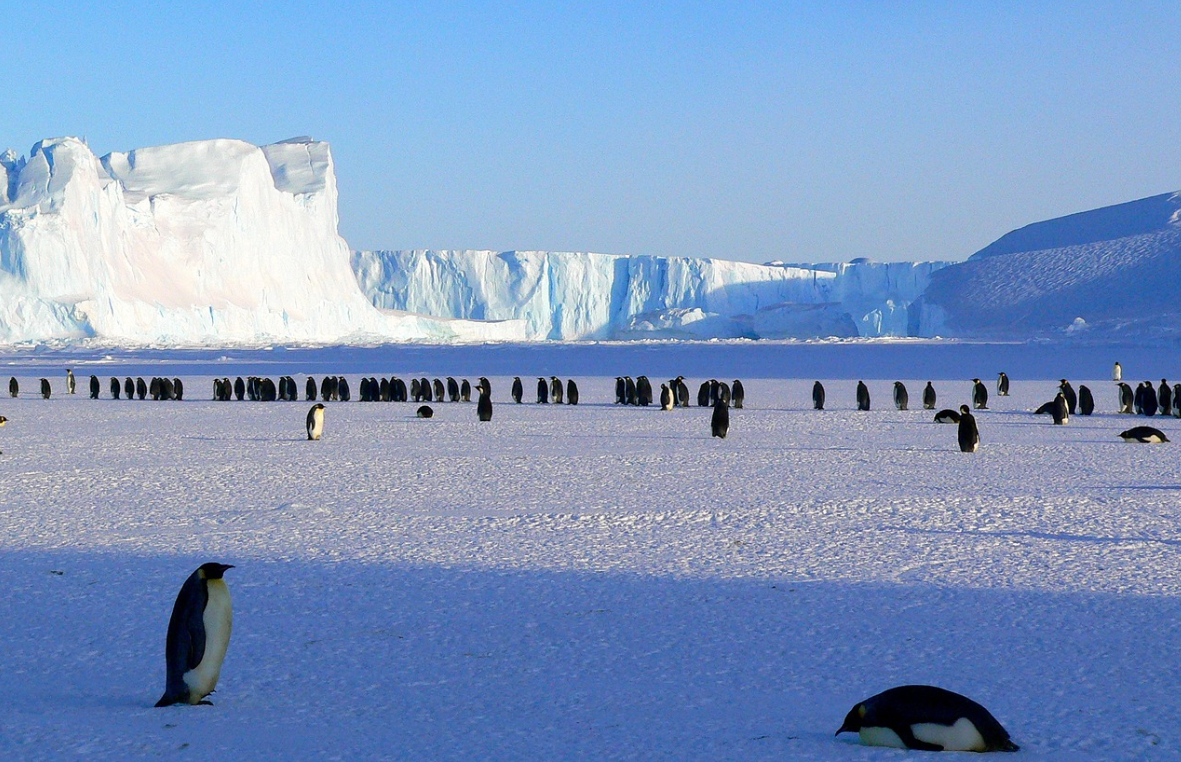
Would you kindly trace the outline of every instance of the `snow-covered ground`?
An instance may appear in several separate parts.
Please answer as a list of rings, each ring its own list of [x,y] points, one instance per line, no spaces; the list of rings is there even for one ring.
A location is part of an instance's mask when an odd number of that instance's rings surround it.
[[[1181,440],[1181,420],[1117,417],[1108,367],[1119,358],[1131,380],[1181,377],[1175,352],[1012,345],[807,345],[750,343],[214,352],[30,352],[0,356],[0,393],[11,373],[22,381],[20,399],[0,398],[0,480],[0,675],[0,759],[813,760],[926,760],[926,753],[859,747],[851,735],[831,736],[853,703],[896,684],[930,682],[971,696],[997,715],[1030,760],[1181,759],[1181,653],[1179,445],[1125,445],[1115,433],[1148,422]],[[349,374],[355,401],[360,375],[491,375],[496,405],[492,423],[477,423],[474,404],[436,403],[434,420],[414,419],[415,403],[328,403],[325,439],[309,443],[302,432],[307,403],[209,402],[212,375],[267,374],[321,374],[330,368]],[[235,629],[214,707],[151,708],[164,684],[164,636],[174,596],[187,575],[206,559],[237,565],[226,575],[235,603]],[[679,368],[695,390],[702,377],[744,378],[748,406],[732,412],[730,437],[709,438],[709,411],[615,407],[612,375],[647,373],[657,384]],[[979,413],[982,452],[959,454],[953,426],[935,425],[928,410],[895,411],[889,401],[893,374],[907,382],[915,408],[926,378],[935,378],[940,408],[968,402],[970,376],[1012,375],[1014,393]],[[1027,412],[1050,398],[1062,374],[1095,390],[1101,414],[1058,427]],[[187,382],[185,402],[110,401],[109,375],[179,375]],[[527,398],[541,373],[576,377],[583,399],[578,407],[508,403],[513,372],[525,373]],[[874,411],[852,410],[857,377],[869,379]],[[826,379],[829,411],[812,411],[809,389],[814,378]],[[84,398],[90,372],[103,379],[103,399]],[[79,376],[79,395],[63,394],[67,365]],[[40,375],[54,381],[52,400],[33,394]]]

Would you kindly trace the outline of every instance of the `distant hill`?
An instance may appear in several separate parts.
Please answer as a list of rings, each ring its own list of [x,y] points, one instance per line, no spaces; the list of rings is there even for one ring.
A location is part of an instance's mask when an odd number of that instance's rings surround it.
[[[963,262],[934,272],[922,300],[927,331],[972,338],[1025,338],[1070,334],[1101,339],[1181,337],[1181,192],[1156,196],[1033,224],[1010,232]]]

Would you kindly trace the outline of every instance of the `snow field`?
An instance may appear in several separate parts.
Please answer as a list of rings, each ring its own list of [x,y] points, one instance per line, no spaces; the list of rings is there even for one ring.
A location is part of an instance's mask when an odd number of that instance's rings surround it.
[[[512,377],[493,375],[494,421],[478,424],[473,403],[434,403],[435,419],[414,419],[415,403],[328,403],[324,441],[306,442],[302,424],[310,403],[209,402],[215,363],[199,374],[146,370],[185,380],[185,402],[109,401],[105,382],[120,366],[100,366],[104,400],[66,397],[62,371],[21,374],[22,398],[0,400],[0,477],[9,488],[0,492],[0,675],[0,758],[388,759],[901,760],[927,755],[864,747],[831,735],[854,702],[899,683],[931,683],[967,694],[993,711],[1031,760],[1178,759],[1179,585],[1177,445],[1127,445],[1114,435],[1144,422],[1181,437],[1181,421],[1103,414],[1058,427],[1027,412],[1052,397],[1057,381],[1012,380],[1014,394],[977,413],[983,444],[977,455],[958,453],[954,426],[932,424],[932,410],[894,411],[888,381],[869,381],[874,410],[854,411],[855,378],[825,380],[829,411],[811,411],[811,379],[744,378],[748,408],[733,411],[727,440],[709,438],[709,409],[661,410],[613,406],[613,374],[646,371],[605,353],[576,375],[583,403],[575,407],[507,402]],[[206,559],[229,563],[236,625],[214,707],[151,709],[163,686],[163,640],[172,603],[183,579]],[[936,381],[940,409],[969,402],[970,381]],[[1112,383],[1071,379],[1092,386],[1101,412],[1115,409]],[[31,394],[38,374],[53,378],[56,396],[46,402]],[[905,381],[916,402],[926,378]],[[74,363],[81,389],[92,369]],[[527,400],[537,379],[524,377]]]

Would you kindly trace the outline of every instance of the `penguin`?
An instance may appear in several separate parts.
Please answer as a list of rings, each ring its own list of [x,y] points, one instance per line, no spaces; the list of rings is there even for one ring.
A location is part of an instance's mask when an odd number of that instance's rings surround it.
[[[306,381],[305,388],[305,401],[316,401],[317,397],[317,385],[313,377],[309,376]]]
[[[379,381],[379,386],[378,399],[382,402],[389,402],[392,398],[392,386],[389,380],[383,377]],[[459,396],[458,387],[456,383],[455,397],[454,401],[457,401]]]
[[[416,413],[416,417],[420,418],[424,418],[428,419],[433,417],[433,409],[428,405],[422,405],[417,409]]]
[[[960,421],[960,413],[954,410],[948,409],[944,409],[935,414],[934,421],[935,423],[946,424],[958,424]]]
[[[1075,414],[1077,407],[1077,396],[1071,384],[1065,379],[1060,379],[1060,389],[1065,398],[1070,415]]]
[[[714,405],[711,420],[711,436],[725,439],[728,433],[729,419],[729,405],[720,399]]]
[[[1009,396],[1009,389],[1010,385],[1009,378],[1005,372],[1000,372],[998,376],[997,385],[997,392],[998,396]]]
[[[446,402],[446,395],[444,383],[441,379],[435,378],[433,382],[434,399],[440,402]]]
[[[159,401],[161,396],[161,387],[160,378],[154,376],[148,384],[148,396],[151,397],[153,401]]]
[[[930,410],[935,408],[937,400],[937,395],[935,390],[933,387],[932,382],[928,381],[923,392],[923,401],[924,409]]]
[[[337,391],[336,395],[340,401],[347,402],[351,400],[351,394],[349,385],[347,379],[343,376],[337,378],[336,385]]]
[[[460,398],[460,390],[459,385],[455,378],[447,376],[446,383],[449,400],[452,402],[459,402]]]
[[[131,377],[126,377],[124,381],[124,386],[125,398],[129,400],[134,399],[135,391],[135,384]]]
[[[616,397],[615,404],[623,404],[625,399],[625,383],[623,377],[617,376],[615,379],[615,391]]]
[[[9,386],[9,393],[11,398],[17,398],[19,394],[19,383],[14,375],[13,377],[10,377]]]
[[[100,394],[101,386],[99,379],[96,375],[91,375],[89,383],[90,393],[90,399],[98,399]]]
[[[406,382],[403,380],[396,377],[393,380],[393,384],[395,391],[394,397],[395,401],[405,402],[408,401],[408,392]],[[461,386],[461,398],[463,395],[463,387],[467,385],[466,379]]]
[[[8,420],[5,416],[0,416],[0,427],[4,426],[7,422]]]
[[[50,383],[48,379],[42,378],[40,381],[41,396],[46,400],[50,399],[52,391]]]
[[[1161,378],[1161,383],[1158,391],[1158,395],[1160,410],[1160,414],[1166,416],[1172,415],[1172,409],[1174,402],[1171,389],[1166,380]]]
[[[324,422],[325,408],[322,403],[317,403],[310,408],[307,415],[306,422],[306,427],[308,440],[312,441],[316,441],[320,440],[323,432]]]
[[[217,563],[205,563],[190,575],[179,592],[169,622],[166,641],[166,690],[155,707],[163,707],[178,703],[197,704],[212,704],[204,698],[215,690],[229,642],[232,628],[232,605],[229,591],[223,579],[224,572],[234,566]]]
[[[977,409],[987,409],[988,392],[986,387],[979,378],[973,379],[973,387],[972,396],[973,406]]]
[[[487,377],[479,376],[477,387],[482,386],[488,390],[490,396],[492,392],[492,386],[490,381]]]
[[[549,387],[546,381],[543,377],[538,377],[537,388],[537,404],[548,404]]]
[[[719,393],[719,382],[715,379],[711,379],[709,382],[709,400],[708,404],[712,407],[717,401]]]
[[[707,380],[700,385],[697,397],[697,403],[699,407],[709,406],[709,399],[710,385]]]
[[[640,406],[649,406],[653,401],[653,392],[651,384],[647,376],[641,374],[636,381],[636,404]]]
[[[1091,416],[1094,410],[1094,400],[1091,390],[1085,385],[1080,385],[1078,392],[1078,401],[1079,413],[1084,416]]]
[[[369,378],[365,377],[362,377],[359,386],[360,401],[365,402],[372,401],[371,386]],[[285,382],[281,382],[285,394]]]
[[[1120,433],[1118,436],[1125,441],[1131,442],[1150,443],[1162,443],[1170,441],[1163,432],[1155,428],[1147,426],[1137,426]]]
[[[1133,414],[1134,399],[1134,395],[1130,386],[1126,383],[1122,382],[1118,384],[1119,402],[1119,414]]]
[[[162,378],[160,381],[160,390],[161,400],[170,401],[174,399],[175,390],[172,379]]]
[[[579,390],[574,379],[568,379],[566,387],[566,402],[570,405],[577,405],[579,401]]]
[[[625,405],[632,405],[636,404],[636,394],[637,390],[635,381],[629,376],[625,376]]]
[[[137,377],[135,386],[136,394],[139,400],[145,400],[148,391],[146,383],[142,377]]]
[[[175,378],[173,381],[173,385],[174,399],[178,401],[184,400],[183,399],[184,390],[183,383],[180,378]]]
[[[471,383],[465,378],[461,383],[461,402],[471,402]]]
[[[740,380],[735,379],[731,388],[731,403],[734,408],[739,409],[743,408],[745,394],[743,385]]]
[[[320,386],[320,399],[326,402],[331,400],[331,382],[329,376],[325,376],[322,380]]]
[[[259,395],[262,402],[272,402],[277,400],[277,389],[274,381],[268,377],[261,379]]]
[[[678,400],[681,407],[689,408],[689,390],[682,376],[677,378]]]
[[[1176,383],[1173,388],[1173,413],[1175,418],[1181,418],[1181,398],[1181,383]]]
[[[666,384],[661,384],[660,398],[661,408],[662,411],[669,411],[673,409],[674,405],[672,395],[668,385]]]
[[[898,410],[905,411],[908,409],[908,393],[904,384],[897,380],[894,384],[894,402]]]
[[[1068,403],[1063,393],[1059,392],[1055,398],[1051,412],[1053,419],[1054,425],[1065,425],[1069,423],[1070,412]]]
[[[1142,386],[1143,388],[1143,395],[1141,405],[1141,411],[1143,415],[1150,417],[1156,415],[1158,408],[1158,403],[1156,390],[1150,382],[1145,381]]]
[[[1118,361],[1114,363],[1113,374],[1112,379],[1117,383],[1122,381],[1122,366]]]
[[[213,401],[220,401],[223,395],[222,380],[218,378],[214,378],[213,383]]]
[[[960,418],[958,424],[958,440],[961,452],[972,453],[978,450],[980,442],[979,432],[975,419],[967,405],[962,405],[960,409]]]
[[[71,369],[66,369],[66,379],[67,393],[71,395],[75,394],[76,390],[76,379]]]
[[[116,377],[111,377],[110,382],[110,390],[112,398],[116,400],[120,398],[121,385],[119,381]]]
[[[553,404],[563,404],[563,386],[560,380],[555,376],[551,376],[551,387],[550,398]]]
[[[481,382],[477,387],[479,394],[477,405],[477,412],[478,420],[482,422],[487,422],[492,419],[493,409],[490,386],[486,386]]]
[[[870,402],[870,395],[867,387],[864,382],[859,380],[856,391],[857,409],[861,411],[868,411],[871,409]]]
[[[820,381],[815,381],[812,392],[813,405],[815,410],[823,410],[825,402],[825,389]]]
[[[1008,732],[983,706],[957,693],[931,686],[908,685],[890,689],[859,703],[851,709],[835,735],[845,732],[858,732],[862,744],[929,751],[1013,752],[1019,749],[1011,740]]]
[[[727,406],[731,406],[731,391],[729,386],[723,382],[719,382],[718,389],[718,400],[723,401]]]

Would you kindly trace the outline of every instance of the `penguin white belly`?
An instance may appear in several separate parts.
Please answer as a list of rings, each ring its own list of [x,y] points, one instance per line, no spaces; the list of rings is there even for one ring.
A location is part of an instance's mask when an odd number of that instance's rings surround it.
[[[229,590],[222,579],[207,581],[209,598],[203,614],[203,623],[205,631],[205,649],[202,660],[196,667],[185,673],[183,678],[190,691],[190,703],[196,703],[213,691],[216,686],[227,649],[232,628],[232,608]]]
[[[309,436],[314,440],[319,440],[322,436],[324,421],[324,417],[323,410],[317,410],[313,415],[312,425],[309,432]]]
[[[912,726],[912,732],[918,740],[942,746],[945,751],[973,751],[982,752],[986,750],[986,745],[981,735],[973,723],[965,717],[961,717],[952,726],[930,723],[920,723]]]
[[[895,731],[886,727],[862,727],[859,732],[859,736],[862,744],[869,746],[879,746],[905,749],[907,747]]]

